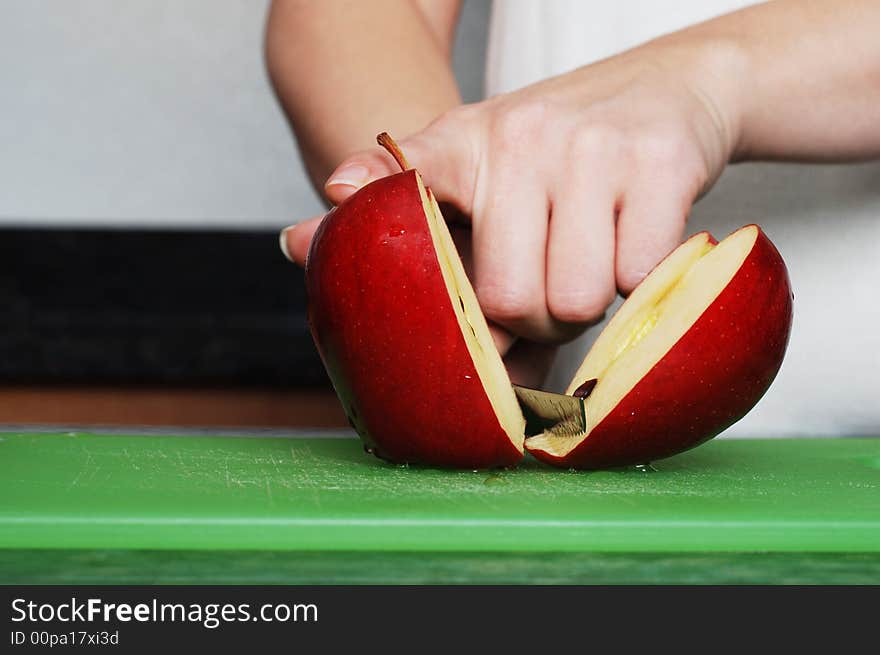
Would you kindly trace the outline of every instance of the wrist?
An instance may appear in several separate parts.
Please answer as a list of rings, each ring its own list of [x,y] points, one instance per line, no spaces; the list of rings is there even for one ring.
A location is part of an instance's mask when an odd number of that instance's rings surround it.
[[[707,120],[698,122],[695,126],[712,159],[718,161],[722,167],[727,163],[742,160],[746,156],[744,143],[746,104],[752,93],[751,88],[752,78],[750,57],[744,44],[736,38],[725,36],[693,34],[686,31],[665,37],[654,43],[668,51],[663,60],[668,68],[677,74],[697,102]]]

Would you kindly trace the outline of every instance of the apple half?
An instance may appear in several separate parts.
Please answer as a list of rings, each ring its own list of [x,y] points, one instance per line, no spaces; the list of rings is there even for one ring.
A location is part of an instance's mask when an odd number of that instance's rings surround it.
[[[330,212],[323,220],[313,238],[305,266],[310,329],[329,376],[348,417],[368,451],[388,461],[463,468],[487,468],[513,465],[522,460],[525,422],[502,361],[434,196],[386,134],[379,141],[397,157],[403,172],[371,182]]]
[[[597,380],[585,400],[586,429],[577,434],[559,434],[550,429],[527,439],[524,446],[534,457],[553,465],[577,468],[601,468],[645,463],[682,452],[712,438],[744,416],[766,392],[781,366],[791,330],[793,297],[787,270],[780,253],[757,225],[745,226],[718,243],[706,232],[695,234],[665,258],[627,298],[596,340],[565,393],[572,394],[587,381]]]
[[[745,226],[718,244],[707,232],[697,233],[666,257],[629,296],[596,340],[565,394],[582,396],[582,429],[548,426],[529,436],[524,415],[434,196],[391,139],[383,133],[378,140],[396,158],[403,172],[369,183],[327,214],[313,237],[305,269],[310,329],[324,365],[349,419],[370,453],[388,461],[473,469],[516,465],[526,450],[539,460],[558,466],[590,469],[644,463],[679,453],[712,438],[746,414],[768,389],[782,362],[792,323],[792,297],[787,270],[777,250],[757,225]]]

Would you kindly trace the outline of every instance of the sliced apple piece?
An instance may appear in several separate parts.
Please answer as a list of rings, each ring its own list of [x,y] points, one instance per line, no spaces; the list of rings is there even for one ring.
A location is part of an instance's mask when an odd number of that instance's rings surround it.
[[[370,452],[393,462],[467,468],[484,468],[517,464],[523,456],[524,419],[503,364],[437,203],[416,170],[409,168],[400,152],[387,136],[379,141],[393,153],[405,171],[368,184],[326,215],[312,241],[306,267],[309,321],[312,334],[331,380],[349,418]]]
[[[526,449],[538,459],[561,467],[598,468],[644,463],[684,451],[715,436],[745,415],[762,398],[781,366],[792,324],[792,296],[787,269],[777,250],[757,225],[748,225],[717,244],[706,232],[693,236],[663,260],[629,296],[595,342],[565,393],[574,394],[586,381],[598,380],[585,400],[586,430],[573,436],[546,431],[526,439]]]

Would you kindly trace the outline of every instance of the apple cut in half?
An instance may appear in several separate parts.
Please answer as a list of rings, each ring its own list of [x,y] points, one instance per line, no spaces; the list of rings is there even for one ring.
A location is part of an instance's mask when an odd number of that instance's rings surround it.
[[[682,452],[710,439],[744,416],[766,392],[781,366],[791,330],[793,297],[786,267],[778,251],[758,226],[749,224],[718,243],[706,232],[694,235],[665,258],[630,295],[603,330],[577,372],[566,393],[573,394],[584,382],[597,380],[585,401],[585,429],[577,435],[556,433],[552,428],[526,439],[526,450],[538,459],[557,466],[592,469],[645,463]]]
[[[378,140],[396,159],[404,171],[365,185],[326,216],[313,237],[306,266],[309,325],[320,356],[349,419],[368,451],[387,461],[473,469],[515,465],[527,451],[543,462],[567,468],[600,468],[645,463],[682,452],[713,437],[744,416],[767,391],[783,360],[792,324],[792,295],[786,266],[773,244],[755,224],[744,227],[718,243],[706,232],[694,235],[665,258],[629,296],[594,343],[563,398],[559,395],[513,388],[434,196],[391,139],[383,133]]]
[[[509,379],[433,194],[386,134],[379,142],[393,153],[404,171],[368,184],[326,215],[315,234],[307,257],[306,280],[310,329],[324,365],[349,419],[368,450],[380,458],[399,463],[417,463],[460,468],[485,468],[514,465],[522,459],[525,422]]]

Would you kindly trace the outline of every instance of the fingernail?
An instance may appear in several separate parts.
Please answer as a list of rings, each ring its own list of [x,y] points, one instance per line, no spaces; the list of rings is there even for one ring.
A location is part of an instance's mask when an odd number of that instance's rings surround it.
[[[280,233],[279,238],[279,242],[280,248],[285,257],[290,261],[294,262],[293,258],[292,258],[288,249],[287,242],[287,237],[288,233],[297,227],[296,225],[284,228]]]
[[[370,179],[369,170],[364,166],[360,164],[353,164],[344,167],[334,172],[330,179],[326,182],[325,186],[344,185],[353,187],[357,189],[365,185]]]

